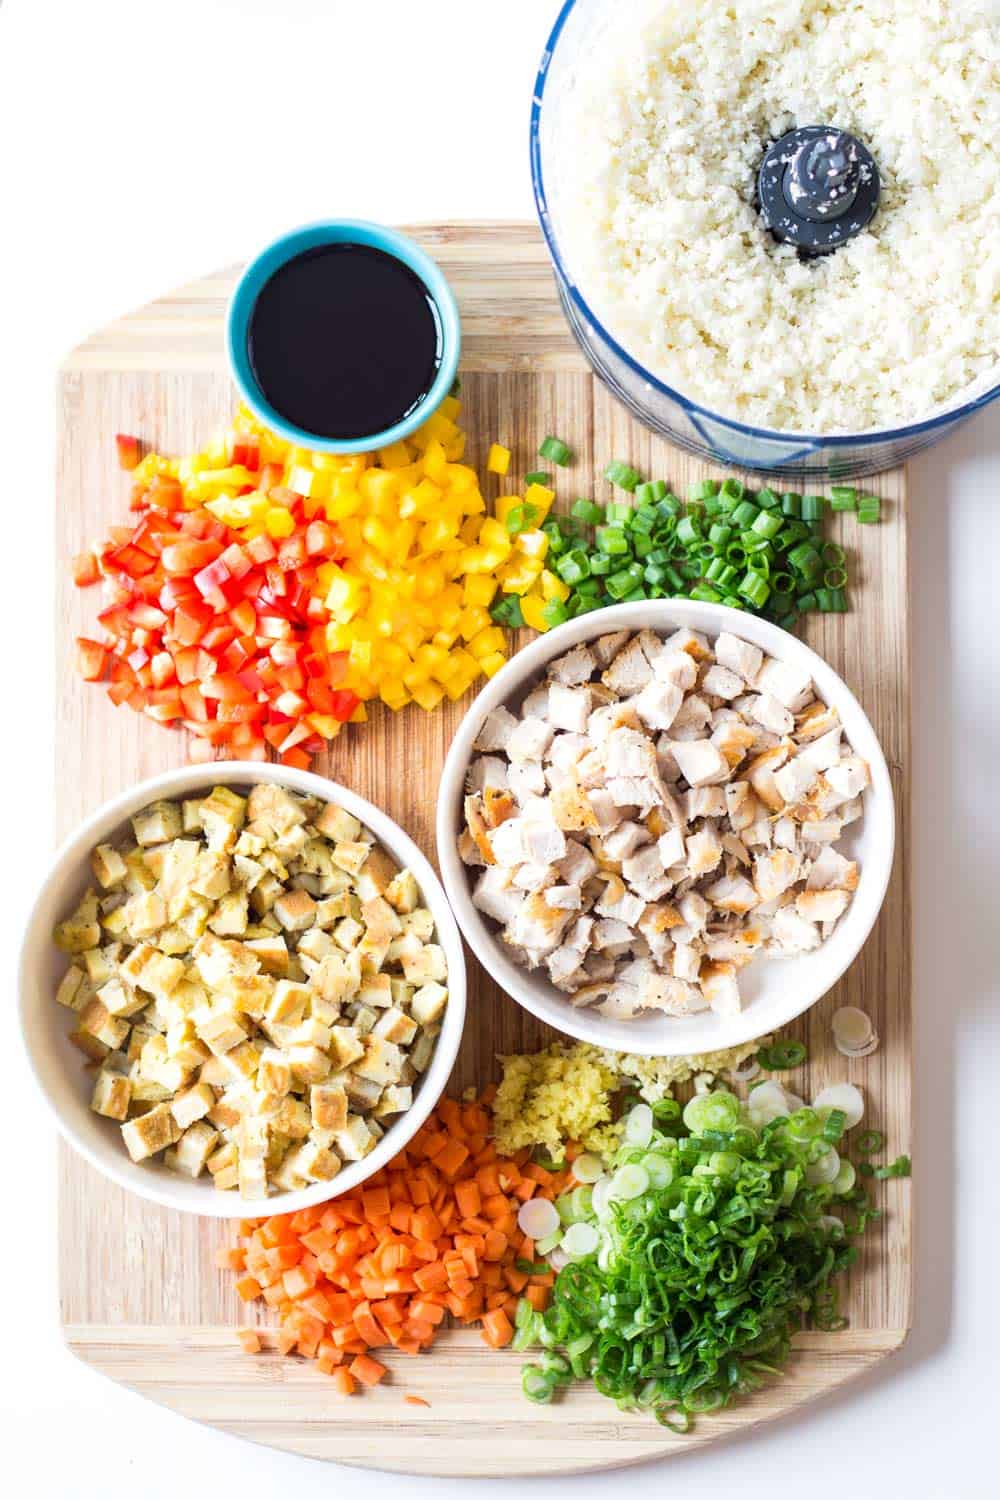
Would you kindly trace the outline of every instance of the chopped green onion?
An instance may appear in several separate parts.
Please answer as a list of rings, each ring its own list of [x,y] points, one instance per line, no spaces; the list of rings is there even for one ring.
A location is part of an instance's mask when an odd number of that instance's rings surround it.
[[[551,483],[551,476],[548,472],[542,471],[531,471],[525,475],[525,487],[536,486],[549,487]]]
[[[871,1155],[882,1149],[885,1143],[884,1135],[878,1130],[869,1129],[863,1132],[855,1144],[855,1148],[860,1155],[866,1156]]]
[[[878,522],[880,518],[881,506],[880,498],[874,496],[864,496],[859,499],[857,506],[857,516],[859,524],[873,524]]]
[[[801,514],[804,521],[822,521],[824,515],[825,499],[822,495],[806,495],[802,497]]]
[[[782,529],[783,524],[781,518],[763,510],[758,513],[750,530],[767,539],[774,538]]]
[[[641,475],[633,468],[622,460],[614,460],[605,467],[604,478],[617,487],[630,492],[634,491],[641,480]]]
[[[775,491],[765,487],[758,492],[756,496],[756,503],[761,510],[780,510],[781,504],[781,498]]]
[[[526,522],[523,505],[516,505],[509,510],[505,518],[505,525],[509,534],[514,535],[525,529]]]
[[[857,492],[853,487],[843,486],[831,486],[830,502],[831,508],[834,512],[855,510]]]
[[[781,501],[781,507],[783,515],[790,518],[799,518],[801,514],[801,495],[793,492],[782,494]]]
[[[796,1040],[786,1040],[761,1049],[756,1053],[756,1059],[762,1068],[768,1071],[782,1071],[796,1067],[806,1061],[808,1054],[804,1044]]]
[[[846,570],[842,567],[837,566],[829,568],[823,573],[823,580],[824,584],[827,588],[835,591],[843,588],[847,580],[847,575]]]
[[[604,519],[604,509],[592,501],[582,498],[575,501],[571,508],[571,515],[587,524],[600,524]]]
[[[738,594],[759,609],[766,603],[770,593],[770,588],[758,572],[751,570],[745,574],[737,589]],[[692,591],[693,598],[696,592]]]
[[[874,1173],[875,1178],[881,1180],[910,1177],[912,1168],[910,1157],[906,1155],[902,1155],[889,1165],[875,1168]]]
[[[742,500],[731,513],[733,525],[739,527],[742,531],[750,528],[756,520],[759,514],[758,508],[748,500]]]
[[[565,622],[569,617],[564,602],[554,599],[547,602],[542,609],[542,616],[546,623],[553,628]]]
[[[549,435],[545,437],[538,450],[540,456],[549,460],[559,466],[567,466],[571,460],[571,451],[567,444],[557,437]]]

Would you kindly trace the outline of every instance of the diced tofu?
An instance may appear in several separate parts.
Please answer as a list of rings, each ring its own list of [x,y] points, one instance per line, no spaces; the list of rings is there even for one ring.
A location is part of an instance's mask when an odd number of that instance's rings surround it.
[[[96,847],[91,855],[91,866],[95,876],[103,890],[110,890],[122,884],[127,876],[127,866],[118,851],[112,845],[104,844]]]
[[[155,803],[130,819],[137,843],[142,847],[165,843],[180,837],[183,830],[181,811],[177,804],[164,801]]]
[[[284,929],[291,932],[301,932],[313,924],[316,911],[316,903],[306,890],[299,888],[294,888],[282,894],[274,903],[273,911]]]
[[[362,830],[362,826],[358,819],[333,803],[327,803],[314,821],[314,825],[323,836],[334,843],[356,842]]]
[[[122,1122],[127,1120],[131,1100],[132,1086],[129,1078],[125,1075],[102,1068],[97,1075],[91,1101],[91,1109],[101,1115]]]
[[[170,1109],[179,1127],[184,1130],[207,1115],[215,1104],[215,1092],[206,1082],[199,1082],[176,1094],[170,1102]]]
[[[346,1092],[342,1084],[331,1082],[312,1084],[309,1095],[311,1113],[315,1128],[323,1130],[338,1131],[346,1127],[348,1115],[348,1101]]]
[[[132,1161],[141,1162],[179,1141],[181,1131],[166,1102],[156,1105],[146,1113],[122,1125],[122,1136]]]
[[[436,982],[432,981],[423,985],[414,992],[410,1004],[410,1014],[414,1020],[424,1027],[431,1025],[441,1017],[447,1004],[448,992],[444,986]]]

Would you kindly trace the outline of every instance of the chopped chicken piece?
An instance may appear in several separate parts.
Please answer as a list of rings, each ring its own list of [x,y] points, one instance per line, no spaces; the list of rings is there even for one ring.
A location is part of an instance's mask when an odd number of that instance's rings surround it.
[[[711,827],[704,827],[687,838],[686,848],[688,874],[696,879],[713,871],[718,865],[722,857],[722,846],[716,832]]]
[[[768,853],[758,855],[754,862],[754,885],[761,902],[768,902],[780,896],[797,882],[801,876],[802,861],[797,853],[779,847]]]
[[[847,801],[855,799],[866,788],[870,785],[870,772],[867,764],[861,757],[852,755],[829,767],[826,774],[828,783],[842,800]]]
[[[480,751],[506,751],[512,733],[517,725],[517,719],[506,707],[501,706],[488,713],[473,743],[473,748]]]
[[[554,681],[548,689],[548,717],[551,724],[557,729],[576,734],[582,734],[586,728],[592,708],[592,696],[588,687],[568,687]]]
[[[851,897],[847,890],[830,888],[819,890],[806,889],[797,896],[795,905],[798,915],[813,922],[836,922],[849,905]]]
[[[744,690],[744,683],[741,677],[721,665],[716,664],[706,671],[702,680],[702,687],[705,692],[714,697],[719,697],[728,701],[737,698]]]
[[[544,892],[544,898],[550,906],[569,911],[579,911],[582,905],[582,893],[579,885],[557,885],[548,887]]]
[[[619,824],[615,829],[604,835],[601,841],[607,858],[617,863],[627,859],[642,845],[650,842],[651,836],[647,828],[641,823],[626,821]]]
[[[601,680],[612,691],[622,696],[628,696],[638,692],[651,680],[653,673],[650,663],[638,639],[632,639],[615,657],[603,674]]]
[[[763,653],[760,649],[728,632],[721,632],[715,642],[715,654],[719,665],[742,678],[745,684],[750,685],[756,681],[763,662]]]
[[[766,659],[757,677],[755,685],[762,694],[770,694],[792,712],[799,712],[815,697],[811,676],[801,668],[775,658]]]
[[[673,742],[673,753],[683,777],[692,788],[728,779],[729,766],[724,756],[709,739],[698,739],[684,742]]]
[[[664,649],[652,661],[655,677],[660,681],[676,685],[686,692],[695,686],[698,674],[697,664],[688,652],[681,650],[668,651]]]
[[[671,727],[684,700],[684,690],[679,684],[654,678],[643,687],[634,700],[635,710],[643,724],[650,730],[666,730]]]
[[[760,693],[752,699],[748,709],[750,717],[767,729],[781,735],[788,735],[794,727],[794,721],[791,713],[778,698],[768,693]]]
[[[552,740],[554,731],[552,725],[537,717],[529,717],[521,720],[508,739],[506,750],[511,762],[540,762]]]

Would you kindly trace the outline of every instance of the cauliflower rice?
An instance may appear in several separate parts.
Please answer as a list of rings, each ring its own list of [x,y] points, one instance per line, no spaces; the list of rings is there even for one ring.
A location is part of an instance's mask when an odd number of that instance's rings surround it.
[[[548,109],[546,152],[552,215],[572,276],[599,318],[634,357],[682,394],[726,416],[770,429],[827,434],[892,428],[957,404],[996,382],[1000,332],[1000,10],[992,0],[650,0],[621,2],[577,69],[573,86]],[[868,230],[827,257],[809,261],[771,238],[754,205],[756,173],[767,144],[792,128],[815,123],[835,125],[857,135],[874,153],[883,180],[880,207]]]

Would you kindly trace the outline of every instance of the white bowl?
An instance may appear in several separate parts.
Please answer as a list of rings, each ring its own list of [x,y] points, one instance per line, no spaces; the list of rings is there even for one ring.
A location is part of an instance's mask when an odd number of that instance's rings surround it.
[[[460,1045],[466,1006],[466,968],[460,934],[432,866],[407,835],[378,808],[348,789],[312,773],[261,763],[222,762],[209,766],[191,766],[151,778],[102,806],[60,847],[27,924],[20,960],[19,985],[22,1032],[31,1066],[63,1137],[86,1159],[115,1183],[161,1205],[216,1218],[235,1218],[293,1211],[333,1198],[365,1181],[402,1150],[435,1106],[447,1082]],[[133,1163],[127,1153],[117,1123],[94,1113],[89,1107],[94,1075],[79,1050],[69,1040],[70,1014],[55,1001],[55,990],[67,961],[51,939],[55,924],[69,914],[92,879],[88,856],[95,845],[119,835],[129,817],[157,798],[192,797],[219,784],[246,786],[265,781],[279,783],[294,791],[336,803],[361,820],[399,864],[413,871],[434,921],[448,965],[449,1002],[433,1059],[421,1080],[411,1108],[392,1125],[368,1157],[345,1166],[334,1180],[250,1203],[235,1191],[215,1190],[210,1178],[186,1179],[157,1162]]]
[[[484,967],[517,1002],[540,1019],[570,1036],[610,1049],[659,1056],[698,1053],[737,1045],[787,1024],[827,993],[854,959],[875,924],[888,885],[894,850],[894,799],[885,759],[869,720],[845,684],[817,654],[777,626],[726,606],[683,600],[661,600],[609,607],[569,622],[534,640],[497,673],[476,699],[456,732],[441,776],[436,829],[439,863],[446,891],[465,938]],[[684,626],[715,637],[724,629],[753,643],[770,655],[798,665],[810,673],[820,697],[838,709],[848,741],[871,768],[872,785],[865,793],[865,817],[847,827],[838,848],[860,864],[859,884],[851,903],[830,937],[818,950],[799,956],[760,955],[739,976],[744,1008],[738,1017],[722,1018],[709,1011],[678,1018],[650,1011],[628,1022],[605,1017],[593,1009],[576,1006],[548,980],[546,972],[525,970],[510,960],[497,928],[472,905],[469,873],[457,854],[465,776],[473,754],[472,744],[488,712],[504,703],[517,705],[552,660],[576,645],[615,630],[648,628],[663,634]]]

